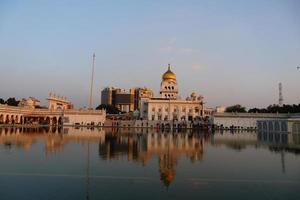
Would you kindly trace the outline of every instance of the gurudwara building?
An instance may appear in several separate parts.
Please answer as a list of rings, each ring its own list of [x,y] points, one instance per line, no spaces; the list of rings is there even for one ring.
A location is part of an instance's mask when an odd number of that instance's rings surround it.
[[[40,107],[40,101],[33,97],[29,97],[28,99],[22,99],[18,106],[0,105],[0,124],[18,125],[52,125],[54,126],[59,125],[80,125],[84,126],[95,125],[101,126],[102,124],[103,126],[106,119],[106,110],[78,109],[74,109],[73,104],[66,97],[62,97],[49,92],[49,96],[47,99],[49,104],[48,107]]]
[[[210,110],[204,109],[203,101],[203,97],[201,95],[197,95],[194,91],[188,98],[182,100],[179,96],[178,85],[176,75],[175,73],[171,71],[170,65],[168,65],[168,69],[162,76],[162,80],[160,86],[160,97],[145,98],[141,98],[140,113],[140,118],[144,120],[176,120],[178,121],[183,120],[187,120],[191,121],[195,119],[211,115]]]

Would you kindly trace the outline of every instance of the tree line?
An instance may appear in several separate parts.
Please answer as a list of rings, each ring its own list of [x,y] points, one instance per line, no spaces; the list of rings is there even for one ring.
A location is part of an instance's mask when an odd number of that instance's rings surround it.
[[[225,112],[234,112],[247,113],[245,112],[252,113],[300,113],[300,104],[291,104],[293,105],[284,104],[281,106],[274,104],[269,106],[265,108],[252,108],[247,111],[246,109],[247,108],[242,106],[239,104],[235,104],[237,105],[230,106],[226,108]]]
[[[121,113],[121,110],[120,110],[116,107],[112,105],[104,104],[100,104],[100,105],[96,107],[96,111],[97,110],[105,109],[107,114],[117,114]]]
[[[5,101],[4,99],[0,98],[0,104],[6,104],[10,106],[18,106],[18,105],[20,101],[15,99],[15,97],[10,97]]]

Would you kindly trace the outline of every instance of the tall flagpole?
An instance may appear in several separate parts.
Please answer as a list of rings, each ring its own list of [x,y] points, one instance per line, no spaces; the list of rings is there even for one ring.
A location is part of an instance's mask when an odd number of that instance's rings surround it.
[[[92,69],[91,82],[90,89],[89,104],[89,108],[92,109],[92,99],[93,93],[92,95],[93,91],[93,84],[94,74],[95,60],[95,54],[94,52],[93,57]]]

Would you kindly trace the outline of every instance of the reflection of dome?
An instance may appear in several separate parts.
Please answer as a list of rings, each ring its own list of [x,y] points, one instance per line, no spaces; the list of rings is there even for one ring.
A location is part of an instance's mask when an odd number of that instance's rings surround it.
[[[175,73],[173,73],[170,69],[170,63],[168,66],[168,70],[163,74],[162,79],[165,80],[176,80],[176,76]]]
[[[168,187],[174,179],[175,177],[175,171],[169,170],[170,171],[161,172],[160,178],[163,182],[166,187]]]
[[[175,168],[176,166],[176,160],[173,156],[168,153],[166,154],[164,154],[159,157],[159,165],[160,179],[164,184],[167,188],[168,188],[171,183],[172,183],[175,178],[176,174]]]

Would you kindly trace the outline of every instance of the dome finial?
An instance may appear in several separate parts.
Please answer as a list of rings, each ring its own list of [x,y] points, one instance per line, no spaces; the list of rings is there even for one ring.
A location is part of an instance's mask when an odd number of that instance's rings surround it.
[[[176,75],[172,72],[170,68],[171,68],[169,63],[168,65],[168,69],[163,75],[162,79],[164,80],[171,79],[176,80]]]

